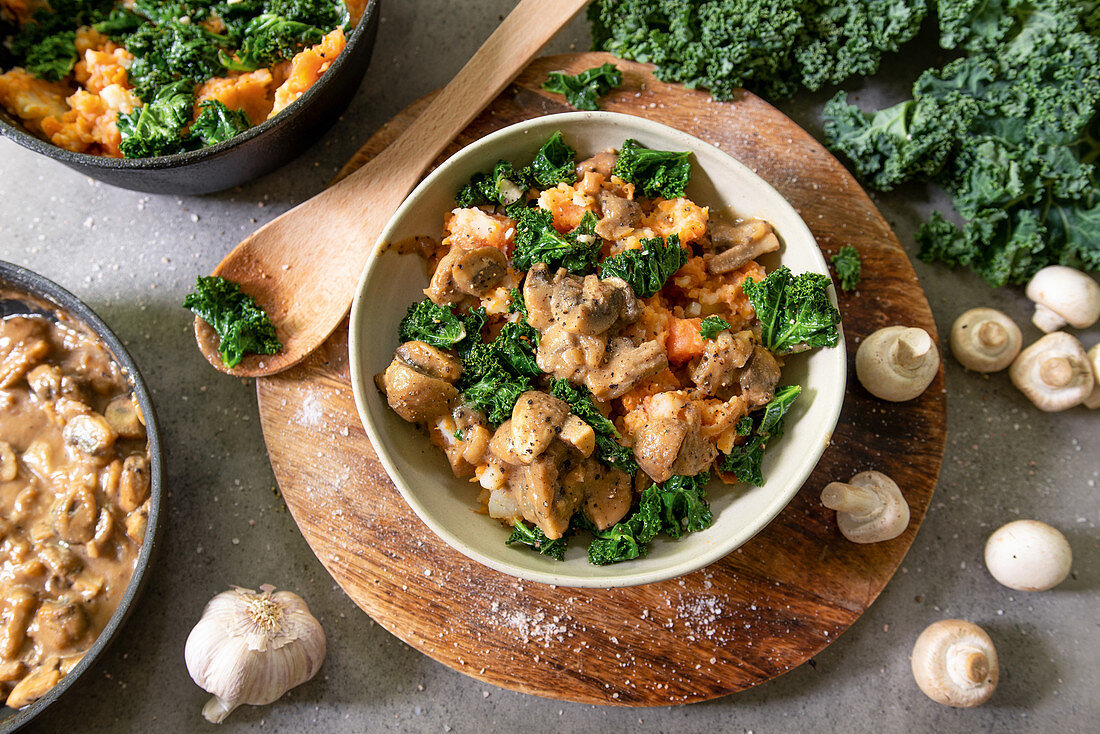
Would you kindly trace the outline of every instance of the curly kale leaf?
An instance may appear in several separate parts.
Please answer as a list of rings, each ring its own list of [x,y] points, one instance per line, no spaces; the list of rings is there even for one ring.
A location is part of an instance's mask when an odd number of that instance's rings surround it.
[[[53,81],[61,80],[71,72],[77,60],[74,31],[67,31],[55,34],[44,39],[29,49],[24,62],[26,70],[38,78]]]
[[[542,88],[548,91],[565,95],[568,104],[579,110],[595,111],[599,109],[598,98],[607,94],[611,89],[619,87],[622,83],[622,73],[614,64],[605,63],[600,66],[591,68],[572,76],[560,71],[550,72],[547,81],[542,84]]]
[[[918,232],[921,259],[971,268],[993,286],[1026,282],[1036,271],[1051,263],[1096,270],[1100,261],[1100,244],[1086,223],[1093,220],[1100,195],[1095,165],[1100,153],[1100,34],[1092,18],[1100,18],[1096,3],[1079,4],[1050,0],[1003,0],[993,3],[945,0],[937,3],[941,45],[967,52],[942,68],[925,71],[913,86],[913,98],[880,112],[863,113],[838,96],[825,107],[825,137],[830,146],[850,159],[857,174],[871,185],[885,190],[914,178],[929,178],[950,193],[958,220],[935,214]]]
[[[690,152],[665,151],[648,149],[633,139],[627,138],[622,145],[612,171],[613,175],[624,181],[635,184],[647,197],[660,197],[671,199],[683,196],[691,174]]]
[[[676,475],[663,483],[655,485],[656,494],[661,503],[662,530],[671,537],[678,539],[686,532],[698,532],[710,526],[713,520],[713,516],[706,498],[706,488],[711,478],[709,471],[692,477]]]
[[[533,181],[530,170],[526,168],[518,170],[508,161],[500,160],[490,174],[477,173],[472,176],[470,182],[460,190],[456,196],[456,204],[462,208],[492,204],[499,204],[503,206],[509,206],[521,200],[525,191],[531,187]]]
[[[239,364],[245,353],[268,355],[278,353],[283,347],[277,337],[275,328],[267,314],[259,307],[253,298],[242,292],[238,284],[217,276],[198,277],[194,293],[186,295],[183,305],[211,326],[219,338],[219,351],[224,364],[230,368]]]
[[[539,340],[539,333],[524,322],[506,323],[500,333],[492,342],[478,342],[473,344],[463,357],[463,373],[459,381],[458,386],[467,402],[483,410],[491,423],[500,424],[510,417],[516,401],[522,393],[533,388],[532,378],[543,374],[534,359]]]
[[[594,565],[606,565],[634,559],[646,555],[649,544],[662,528],[662,511],[663,507],[654,485],[642,492],[638,507],[626,519],[603,531],[598,530],[585,519],[583,520],[594,537],[588,548],[588,560]]]
[[[582,275],[591,272],[595,267],[601,246],[601,239],[595,235],[596,217],[588,211],[576,229],[564,235],[553,228],[551,212],[543,209],[525,207],[511,213],[516,215],[516,232],[514,240],[513,265],[517,270],[528,270],[537,263],[545,263],[553,270],[563,267],[573,273]]]
[[[789,96],[801,85],[811,89],[876,72],[883,54],[894,51],[915,35],[928,7],[924,0],[666,0],[594,0],[588,11],[595,50],[606,50],[622,58],[655,64],[657,78],[709,90],[716,99],[729,100],[740,86],[771,97]]]
[[[564,142],[561,131],[557,131],[542,145],[528,168],[531,176],[535,182],[543,187],[550,187],[561,183],[572,184],[576,182],[575,158],[576,154],[575,150]]]
[[[252,71],[292,57],[304,48],[319,43],[324,37],[326,31],[313,25],[270,13],[265,13],[252,19],[244,29],[239,48],[234,56],[223,51],[220,56],[221,63],[228,69],[235,71]]]
[[[250,127],[250,121],[243,110],[231,110],[218,100],[206,100],[199,104],[200,112],[199,116],[191,126],[190,131],[191,136],[202,141],[203,145],[208,146],[223,142],[236,136]]]
[[[219,59],[219,52],[228,44],[225,37],[212,33],[197,23],[182,23],[176,19],[167,19],[157,24],[147,23],[123,39],[123,44],[135,59],[129,70],[130,83],[135,87],[135,94],[144,102],[149,103],[159,92],[161,87],[182,80],[189,80],[191,86],[224,73],[224,68]]]
[[[787,266],[782,266],[758,282],[750,278],[745,280],[741,287],[753,306],[761,325],[761,338],[765,347],[776,354],[786,354],[816,347],[834,346],[838,343],[840,314],[828,298],[829,277],[816,273],[804,273],[795,277]]]
[[[160,87],[153,99],[143,106],[136,108],[130,113],[119,113],[117,123],[122,138],[120,149],[126,158],[139,158],[174,154],[188,149],[190,142],[184,130],[191,119],[193,107],[193,85],[190,80],[184,79]]]
[[[527,545],[544,555],[551,557],[559,561],[563,561],[568,542],[565,537],[554,539],[548,538],[542,530],[536,526],[528,526],[522,520],[514,525],[513,530],[506,542],[509,545]]]
[[[632,476],[637,473],[639,469],[632,450],[619,443],[621,436],[613,422],[602,413],[596,405],[588,388],[582,385],[574,385],[564,379],[552,379],[550,386],[551,394],[569,404],[572,413],[591,426],[596,436],[596,446],[595,457],[602,463],[608,466],[616,466]]]
[[[730,328],[731,324],[717,315],[712,315],[703,319],[700,325],[700,334],[703,339],[716,339],[718,334],[722,331]]]
[[[465,316],[458,317],[450,307],[436,305],[429,299],[425,299],[410,306],[399,326],[398,337],[401,342],[417,340],[441,349],[460,349],[480,339],[480,332],[485,320],[484,308],[471,309]]]
[[[861,279],[861,258],[859,252],[855,247],[846,245],[839,248],[838,252],[830,258],[841,287],[845,291],[851,291],[856,289]]]
[[[770,402],[760,411],[750,416],[746,416],[737,426],[737,433],[742,436],[751,436],[745,443],[734,446],[728,454],[723,454],[718,461],[721,470],[733,475],[740,481],[759,486],[763,485],[762,464],[764,453],[771,439],[781,436],[783,432],[783,419],[801,392],[801,387],[796,384],[779,388]],[[751,422],[743,426],[746,419]]]
[[[627,282],[637,297],[643,298],[652,296],[661,290],[667,280],[687,262],[687,252],[680,244],[679,236],[674,234],[668,238],[667,243],[659,237],[640,240],[640,247],[636,249],[629,249],[607,258],[601,263],[599,271],[601,279],[618,277]]]

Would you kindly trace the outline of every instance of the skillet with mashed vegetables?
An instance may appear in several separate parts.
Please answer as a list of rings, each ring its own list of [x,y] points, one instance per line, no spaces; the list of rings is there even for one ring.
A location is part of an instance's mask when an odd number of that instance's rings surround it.
[[[712,524],[706,490],[713,474],[725,482],[763,484],[761,462],[768,443],[782,433],[783,418],[801,390],[797,385],[780,385],[783,361],[796,351],[838,344],[839,314],[828,297],[829,276],[811,273],[795,276],[784,266],[768,274],[756,258],[780,248],[780,240],[768,222],[725,215],[684,197],[691,172],[690,153],[649,150],[633,139],[578,163],[573,148],[556,132],[525,168],[501,160],[492,171],[476,174],[456,196],[457,208],[446,215],[442,242],[419,240],[433,272],[425,300],[412,305],[401,324],[394,360],[375,380],[391,408],[405,420],[421,425],[445,453],[454,474],[477,485],[482,510],[513,529],[508,540],[561,560],[573,537],[589,535],[589,562],[601,565],[640,557],[660,532],[675,539]]]
[[[331,66],[346,44],[346,36],[364,13],[365,0],[0,0],[0,36],[16,63],[0,76],[0,104],[23,122],[30,131],[57,146],[75,152],[114,157],[137,158],[168,155],[220,143],[277,114],[303,94]]]

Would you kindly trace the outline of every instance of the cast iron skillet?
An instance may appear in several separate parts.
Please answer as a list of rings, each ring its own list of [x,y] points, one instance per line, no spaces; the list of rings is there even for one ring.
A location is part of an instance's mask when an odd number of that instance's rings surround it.
[[[162,458],[159,430],[152,402],[144,382],[133,361],[119,340],[104,322],[86,305],[69,292],[42,276],[8,262],[0,261],[0,289],[26,294],[26,298],[0,298],[0,318],[12,315],[34,313],[58,320],[58,311],[96,335],[130,379],[134,395],[145,419],[150,463],[150,502],[147,528],[132,576],[119,605],[94,643],[75,667],[53,688],[44,696],[26,707],[16,710],[0,706],[0,734],[7,734],[22,727],[65,693],[70,686],[95,663],[100,654],[108,647],[129,615],[146,582],[146,573],[157,546],[162,487]]]
[[[28,132],[19,120],[0,107],[0,133],[25,147],[61,162],[76,170],[115,186],[153,193],[202,194],[231,188],[269,173],[296,157],[330,128],[354,96],[369,63],[377,32],[380,0],[368,0],[363,16],[337,59],[311,88],[275,118],[267,120],[226,142],[194,151],[145,159],[119,159],[71,152],[48,143]],[[0,68],[10,68],[12,58],[0,58]],[[0,27],[0,35],[6,35],[11,29]]]

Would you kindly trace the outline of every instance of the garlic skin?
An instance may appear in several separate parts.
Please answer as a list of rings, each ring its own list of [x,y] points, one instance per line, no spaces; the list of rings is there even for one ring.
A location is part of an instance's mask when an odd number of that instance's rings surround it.
[[[206,605],[202,617],[190,633],[185,646],[186,665],[193,681],[214,696],[203,708],[203,716],[212,723],[220,723],[240,704],[263,705],[273,702],[290,689],[311,679],[320,669],[326,653],[326,637],[320,624],[311,614],[304,600],[293,592],[275,590],[273,586],[263,585],[259,592],[237,587],[217,595]]]

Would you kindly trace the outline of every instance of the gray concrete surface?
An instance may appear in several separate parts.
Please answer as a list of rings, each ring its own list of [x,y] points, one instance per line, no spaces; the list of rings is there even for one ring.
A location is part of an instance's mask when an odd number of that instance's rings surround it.
[[[94,669],[28,730],[38,732],[209,731],[199,712],[207,696],[189,680],[183,661],[183,642],[207,599],[231,584],[270,584],[295,590],[306,598],[329,634],[329,655],[319,676],[270,707],[239,709],[223,726],[224,731],[321,732],[407,731],[412,732],[551,731],[771,732],[1098,731],[1100,674],[1098,542],[1100,449],[1098,416],[1081,409],[1053,416],[1034,411],[1001,374],[984,379],[947,360],[950,413],[947,453],[933,506],[901,570],[870,610],[815,661],[757,689],[696,706],[636,710],[569,704],[496,689],[454,672],[408,647],[373,622],[338,588],[313,556],[275,490],[258,423],[253,384],[212,372],[194,348],[188,313],[178,306],[197,275],[208,273],[228,249],[258,225],[313,194],[377,127],[412,100],[446,82],[513,4],[514,0],[387,0],[372,69],[339,125],[285,169],[238,190],[200,198],[144,195],[101,185],[5,140],[0,143],[0,257],[41,272],[76,293],[102,315],[128,344],[152,388],[168,446],[164,545],[147,590],[118,641]],[[1003,670],[1000,689],[991,703],[977,710],[952,710],[926,700],[911,679],[907,654],[926,624],[945,617],[964,617],[985,626],[997,643]],[[1029,516],[1049,522],[1068,535],[1075,555],[1073,576],[1051,593],[1027,594],[1001,588],[987,573],[980,557],[985,537],[1002,522]],[[993,291],[973,275],[915,262],[944,337],[957,314],[972,306],[992,304],[1027,324],[1028,306],[1019,290]],[[877,200],[911,254],[915,228],[933,205],[944,201],[923,186],[911,186]],[[897,98],[926,56],[906,54],[889,60],[889,72],[860,93],[864,101]],[[823,95],[803,95],[782,107],[814,133]],[[555,51],[588,47],[587,27],[578,20],[552,44]],[[1100,341],[1100,329],[1081,334],[1086,346]]]

